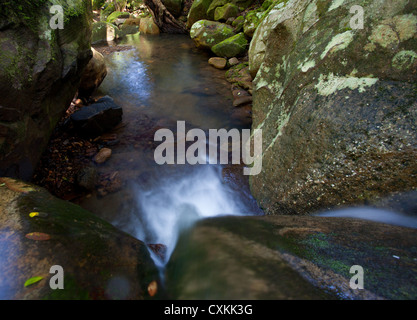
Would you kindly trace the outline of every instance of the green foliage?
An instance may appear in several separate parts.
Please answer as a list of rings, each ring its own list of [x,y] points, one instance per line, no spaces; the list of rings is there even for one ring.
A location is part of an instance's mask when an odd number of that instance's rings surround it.
[[[38,18],[42,9],[44,8],[48,0],[39,0],[35,1],[29,0],[7,0],[0,3],[0,20],[8,21],[14,24],[18,25],[22,24],[26,26],[35,31],[38,30]],[[0,24],[1,27],[1,21]]]
[[[105,5],[106,1],[107,0],[92,0],[92,4],[93,10],[99,10]]]

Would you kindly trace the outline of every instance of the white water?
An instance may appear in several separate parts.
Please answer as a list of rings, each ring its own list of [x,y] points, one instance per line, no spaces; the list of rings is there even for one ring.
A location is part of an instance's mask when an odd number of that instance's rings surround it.
[[[131,221],[135,226],[135,237],[149,244],[163,244],[168,248],[163,261],[152,252],[153,258],[158,267],[163,268],[168,261],[174,249],[180,233],[185,229],[190,227],[197,221],[204,218],[226,215],[242,215],[249,214],[235,192],[222,182],[221,166],[206,165],[195,167],[189,174],[174,176],[166,174],[166,178],[161,178],[159,185],[151,190],[145,190],[137,186],[137,216]]]
[[[370,207],[359,207],[355,208],[349,208],[331,211],[317,214],[317,216],[326,217],[335,217],[352,218],[366,220],[400,226],[412,228],[417,228],[417,217],[405,215],[400,213],[387,210],[374,208]]]

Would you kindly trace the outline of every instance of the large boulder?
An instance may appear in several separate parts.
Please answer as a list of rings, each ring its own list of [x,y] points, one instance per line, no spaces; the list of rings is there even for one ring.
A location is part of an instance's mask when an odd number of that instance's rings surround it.
[[[204,20],[208,19],[207,11],[210,5],[213,0],[194,0],[189,11],[187,18],[187,28],[190,29],[193,25],[195,23],[200,20]]]
[[[166,278],[168,294],[173,299],[246,300],[271,300],[356,299],[366,300],[382,299],[415,300],[417,296],[417,263],[415,259],[415,244],[417,240],[417,233],[414,229],[355,219],[295,216],[265,216],[263,217],[230,217],[212,218],[198,222],[191,230],[182,234],[167,266]],[[350,288],[351,268],[356,265],[363,267],[364,288],[360,290]]]
[[[159,294],[148,289],[158,287],[159,273],[151,257],[147,246],[142,242],[117,229],[110,224],[78,206],[51,196],[48,192],[41,188],[8,178],[0,178],[0,239],[2,244],[0,248],[1,262],[0,299],[5,300],[90,300],[150,299],[152,295],[156,298],[162,293],[159,285]],[[52,289],[49,283],[56,283],[53,277],[58,276],[57,271],[50,272],[52,266],[60,266],[63,273],[63,289]]]
[[[26,2],[21,6],[2,3],[0,7],[1,16],[0,37],[0,175],[19,177],[23,179],[29,179],[33,172],[56,124],[69,106],[77,91],[83,71],[92,56],[90,47],[92,14],[91,7],[91,1],[73,1],[53,0],[54,4],[63,6],[64,12],[72,12],[64,18],[64,29],[51,29],[50,22],[51,16],[49,2]]]
[[[107,74],[107,69],[105,61],[103,55],[97,51],[92,47],[93,57],[88,64],[84,71],[80,84],[78,94],[79,98],[89,98],[94,92],[101,84],[105,78]]]
[[[249,50],[250,70],[256,77],[254,81],[253,128],[263,129],[263,169],[259,175],[251,177],[251,188],[261,207],[271,214],[309,214],[318,210],[356,203],[365,203],[394,192],[415,190],[417,186],[417,105],[416,74],[417,60],[417,3],[404,0],[398,1],[359,1],[353,4],[362,5],[366,17],[363,30],[356,28],[357,18],[350,11],[353,3],[344,1],[322,1],[291,0],[277,4],[256,30]]]
[[[211,49],[215,45],[228,38],[235,35],[233,27],[223,23],[206,20],[201,20],[195,23],[194,23],[190,31],[190,35],[193,40],[198,48],[207,49]]]

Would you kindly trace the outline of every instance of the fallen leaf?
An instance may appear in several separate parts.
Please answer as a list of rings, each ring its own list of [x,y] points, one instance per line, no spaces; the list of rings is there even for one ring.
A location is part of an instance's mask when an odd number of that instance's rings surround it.
[[[24,287],[27,287],[38,282],[44,278],[41,276],[36,276],[34,277],[33,277],[25,281],[27,282],[24,283]]]
[[[157,292],[158,288],[157,282],[156,281],[152,281],[149,285],[148,288],[148,292],[151,297],[155,296]]]
[[[31,218],[38,217],[44,218],[47,217],[48,214],[47,213],[39,212],[31,212],[29,215]]]
[[[25,237],[29,239],[37,241],[41,241],[50,240],[50,235],[49,235],[45,233],[35,232],[31,233],[27,233]]]

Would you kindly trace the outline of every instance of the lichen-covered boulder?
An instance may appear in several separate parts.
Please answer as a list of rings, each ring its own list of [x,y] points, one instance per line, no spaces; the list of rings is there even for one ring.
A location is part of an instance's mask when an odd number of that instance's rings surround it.
[[[0,175],[19,177],[29,180],[56,124],[69,106],[76,93],[84,69],[92,56],[90,47],[92,14],[90,1],[65,1],[61,0],[43,1],[17,1],[12,4],[3,2],[0,5],[0,105]],[[64,10],[64,29],[51,28],[51,18],[55,17],[50,12],[51,4],[61,5]],[[53,27],[56,20],[52,20]]]
[[[228,3],[223,6],[215,8],[214,19],[216,21],[226,22],[229,18],[237,16],[240,10],[237,6],[231,3]]]
[[[249,37],[253,37],[253,35],[256,29],[263,18],[265,14],[265,12],[261,9],[257,9],[259,10],[255,10],[249,11],[245,17],[244,25],[243,26],[244,34]]]
[[[232,27],[226,24],[218,22],[206,20],[201,20],[195,23],[194,23],[190,31],[190,35],[197,47],[204,49],[211,49],[215,45],[226,39],[231,37],[235,35],[234,31]]]
[[[195,23],[200,20],[203,20],[208,19],[207,11],[210,5],[213,0],[194,0],[190,8],[187,18],[187,28],[190,29],[193,25]]]
[[[236,57],[241,55],[245,53],[248,45],[248,41],[243,33],[239,33],[213,46],[211,49],[213,53],[220,57],[229,58]]]
[[[159,293],[149,292],[148,287],[157,288],[159,283],[159,273],[145,244],[123,232],[78,206],[51,196],[47,191],[39,187],[8,178],[0,178],[0,240],[2,244],[0,248],[1,263],[0,296],[1,300],[91,300],[150,299],[152,294],[154,298],[161,294],[161,286],[159,286]],[[62,283],[63,289],[51,287],[51,283]],[[63,267],[59,273],[50,268],[54,266]],[[62,275],[60,282],[53,277]]]
[[[354,203],[365,203],[391,193],[417,189],[417,104],[416,75],[417,59],[417,3],[406,1],[358,1],[320,1],[290,0],[276,4],[256,30],[249,51],[250,70],[256,77],[254,81],[253,128],[263,129],[263,168],[259,175],[251,177],[251,188],[260,205],[270,214],[309,214],[321,209],[342,206]],[[361,5],[365,13],[364,28],[357,28],[357,17],[350,12],[352,5]]]

